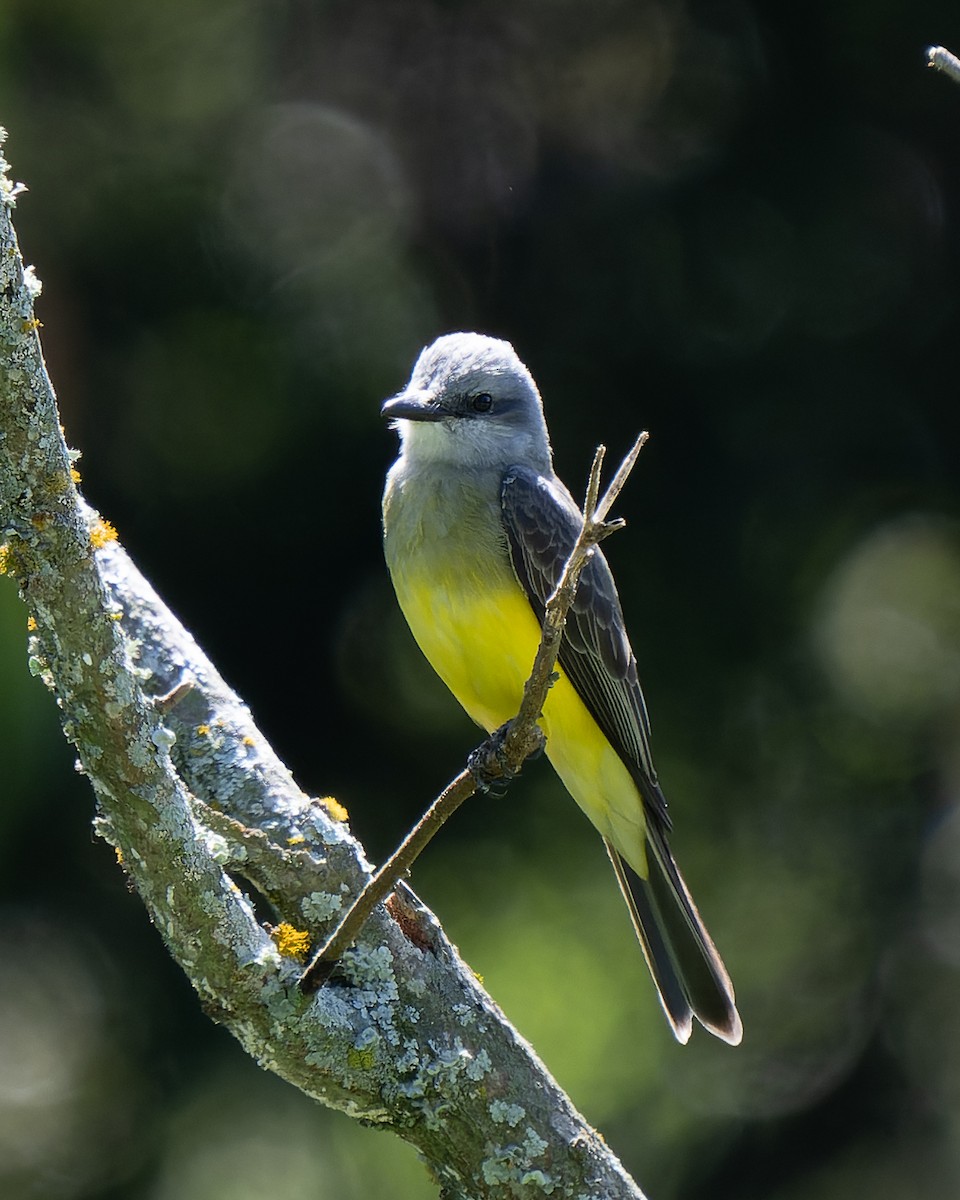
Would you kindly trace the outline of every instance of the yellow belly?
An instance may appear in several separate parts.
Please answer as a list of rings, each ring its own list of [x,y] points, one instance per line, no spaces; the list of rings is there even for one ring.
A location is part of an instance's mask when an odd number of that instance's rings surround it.
[[[429,580],[394,579],[401,608],[415,637],[427,659],[472,719],[489,733],[515,716],[539,645],[540,629],[529,603],[514,578],[494,572],[494,578]],[[572,796],[601,834],[610,839],[640,876],[646,877],[645,822],[642,801],[631,776],[567,678],[558,668],[559,677],[548,694],[540,724],[547,738],[546,754]]]

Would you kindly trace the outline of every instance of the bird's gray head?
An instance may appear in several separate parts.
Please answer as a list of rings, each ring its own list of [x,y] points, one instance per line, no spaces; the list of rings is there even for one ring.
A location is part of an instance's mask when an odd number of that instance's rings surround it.
[[[400,433],[402,454],[419,462],[447,462],[464,467],[502,467],[523,462],[545,473],[551,469],[551,455],[540,397],[533,378],[508,342],[474,333],[452,333],[439,338],[421,352],[405,390],[385,402],[381,411]]]

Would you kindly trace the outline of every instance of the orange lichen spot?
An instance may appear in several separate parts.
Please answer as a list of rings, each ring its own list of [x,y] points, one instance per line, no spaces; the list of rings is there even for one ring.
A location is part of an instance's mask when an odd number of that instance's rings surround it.
[[[287,922],[283,922],[270,929],[270,935],[277,947],[280,954],[302,962],[306,960],[310,947],[310,937],[308,933],[297,929]]]
[[[30,615],[27,620],[27,632],[35,632],[38,628],[36,620],[34,616]]]
[[[348,810],[332,796],[328,796],[319,798],[319,803],[324,807],[329,815],[335,820],[343,822],[347,822],[349,818]]]
[[[198,725],[196,731],[199,736],[208,736],[211,731],[211,726],[206,724]]]
[[[102,548],[111,542],[116,541],[118,536],[116,530],[111,523],[103,518],[98,518],[92,527],[90,533],[90,540],[94,549],[98,549]]]
[[[244,746],[251,747],[256,744],[254,739],[251,736],[247,735],[242,738],[242,743]]]

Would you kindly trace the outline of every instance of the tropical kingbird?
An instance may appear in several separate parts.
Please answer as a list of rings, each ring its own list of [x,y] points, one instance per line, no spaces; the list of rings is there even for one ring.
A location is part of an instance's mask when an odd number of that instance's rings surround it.
[[[383,502],[385,554],[401,609],[423,653],[471,718],[490,733],[515,716],[539,645],[544,610],[581,528],[581,511],[555,472],[541,400],[534,380],[509,343],[470,332],[440,337],[420,354],[406,389],[383,404],[382,412],[400,433],[400,454],[388,473]],[[544,704],[540,725],[546,737],[545,752],[566,787],[603,838],[667,1017],[679,1042],[689,1040],[693,1016],[721,1039],[737,1045],[743,1033],[729,977],[666,844],[671,822],[651,757],[649,722],[613,576],[602,553],[597,548],[584,570],[560,646],[556,680]]]

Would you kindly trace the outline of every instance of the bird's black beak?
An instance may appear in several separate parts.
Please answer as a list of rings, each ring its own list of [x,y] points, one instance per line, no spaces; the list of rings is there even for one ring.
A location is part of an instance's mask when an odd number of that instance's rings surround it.
[[[449,415],[445,408],[431,399],[429,393],[420,391],[405,391],[385,401],[381,408],[381,415],[388,419],[404,419],[423,422],[438,421]]]

